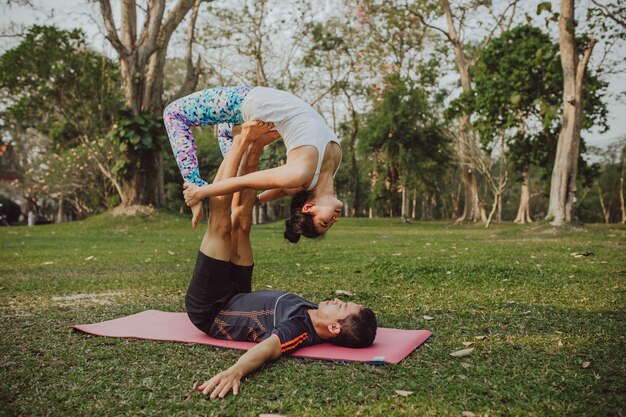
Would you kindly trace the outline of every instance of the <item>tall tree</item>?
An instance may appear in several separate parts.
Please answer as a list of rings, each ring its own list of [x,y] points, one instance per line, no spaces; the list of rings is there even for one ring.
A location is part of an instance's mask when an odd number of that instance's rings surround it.
[[[539,29],[529,25],[523,25],[514,28],[493,39],[489,45],[480,52],[480,59],[471,71],[474,82],[474,88],[471,95],[463,95],[460,101],[465,101],[474,118],[472,124],[479,133],[482,146],[490,150],[492,144],[504,140],[502,148],[516,173],[521,179],[521,194],[516,223],[531,222],[530,203],[530,170],[531,164],[538,162],[540,156],[547,152],[553,154],[554,143],[547,140],[558,127],[558,109],[562,86],[562,79],[557,46]]]
[[[586,69],[597,39],[591,38],[581,49],[576,43],[575,0],[561,0],[559,20],[559,41],[563,74],[563,119],[562,126],[558,141],[551,181],[548,215],[553,225],[561,225],[572,222],[576,200],[576,185],[580,147],[580,133],[582,126],[585,86],[584,82]]]
[[[402,78],[394,74],[385,78],[385,88],[375,101],[373,109],[366,117],[366,124],[360,132],[360,149],[371,156],[370,160],[373,166],[371,177],[374,182],[374,190],[379,192],[375,197],[384,202],[385,210],[390,216],[401,214],[405,220],[408,216],[408,194],[407,189],[417,181],[429,183],[429,176],[447,163],[447,138],[422,88],[412,80]],[[399,211],[397,202],[398,190],[401,196]]]
[[[495,23],[484,40],[484,44],[488,44],[492,37],[498,30],[505,31],[510,27],[514,16],[518,0],[509,0],[501,13],[496,13],[493,9],[491,1],[472,1],[461,4],[455,14],[452,9],[448,0],[438,0],[439,8],[435,2],[422,2],[408,9],[420,20],[423,25],[442,34],[447,41],[453,48],[455,61],[460,76],[462,92],[467,93],[473,88],[470,69],[478,57],[469,55],[467,42],[461,37],[466,28],[468,13],[482,8],[482,12],[486,13],[495,18]],[[459,125],[457,139],[455,143],[457,158],[459,164],[464,193],[464,210],[457,222],[472,221],[486,221],[486,215],[480,200],[477,173],[471,162],[477,151],[477,144],[473,142],[472,137],[469,132],[471,126],[468,114],[462,114],[459,118]],[[447,29],[443,29],[427,21],[428,14],[445,17]]]
[[[125,101],[128,111],[126,119],[133,120],[135,124],[157,126],[163,106],[164,70],[168,45],[173,34],[190,10],[195,9],[190,20],[189,38],[188,42],[193,42],[193,30],[198,9],[202,0],[180,0],[166,13],[166,0],[148,0],[143,19],[143,27],[139,33],[137,10],[144,10],[133,0],[122,0],[121,5],[121,21],[119,32],[113,17],[113,11],[109,0],[99,0],[107,38],[117,53],[119,58]],[[127,137],[128,141],[132,146],[124,146],[124,173],[122,205],[149,204],[160,206],[164,205],[163,164],[161,150],[162,143],[156,139],[156,130],[143,131],[142,136]],[[191,64],[187,68],[188,76],[175,96],[181,96],[193,91],[196,87],[198,67]],[[187,60],[191,63],[192,55],[188,45]],[[125,137],[125,131],[119,131],[119,137]]]

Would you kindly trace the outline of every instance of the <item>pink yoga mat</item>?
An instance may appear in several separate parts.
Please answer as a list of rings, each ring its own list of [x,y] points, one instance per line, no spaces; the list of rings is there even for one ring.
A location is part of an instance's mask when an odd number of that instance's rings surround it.
[[[220,347],[246,350],[253,346],[253,342],[241,342],[224,340],[212,338],[196,328],[190,321],[186,313],[165,312],[154,310],[148,310],[133,315],[100,323],[72,326],[75,330],[99,336],[181,342],[204,344]],[[373,344],[367,348],[357,349],[345,348],[326,343],[300,349],[290,356],[296,357],[342,361],[353,361],[379,364],[386,363],[398,363],[430,337],[432,332],[424,330],[406,330],[386,328],[378,328],[376,338]]]

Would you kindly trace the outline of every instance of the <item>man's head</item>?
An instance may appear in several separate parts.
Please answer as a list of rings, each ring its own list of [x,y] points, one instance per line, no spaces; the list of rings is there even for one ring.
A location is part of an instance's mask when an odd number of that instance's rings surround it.
[[[322,330],[320,336],[329,342],[343,347],[358,348],[366,347],[372,344],[376,335],[377,325],[376,316],[372,310],[351,302],[344,302],[338,299],[334,299],[320,303],[316,315],[316,328]]]

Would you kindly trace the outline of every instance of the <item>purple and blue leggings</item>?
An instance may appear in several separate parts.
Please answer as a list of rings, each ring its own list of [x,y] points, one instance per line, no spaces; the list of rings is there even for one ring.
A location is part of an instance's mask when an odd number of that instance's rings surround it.
[[[208,183],[200,178],[196,150],[196,144],[190,129],[193,126],[206,126],[217,125],[219,147],[224,156],[229,150],[233,142],[232,126],[244,123],[242,112],[242,103],[247,94],[251,91],[253,87],[217,87],[200,91],[179,99],[169,104],[164,110],[164,122],[170,141],[172,149],[184,181],[201,186]]]

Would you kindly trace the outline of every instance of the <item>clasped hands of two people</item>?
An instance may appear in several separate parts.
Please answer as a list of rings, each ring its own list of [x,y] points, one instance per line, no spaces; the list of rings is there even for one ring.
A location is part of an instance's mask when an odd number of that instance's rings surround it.
[[[270,122],[254,121],[249,121],[241,124],[241,133],[234,136],[233,141],[238,142],[244,146],[254,145],[261,149],[266,145],[281,136],[274,130],[274,124]],[[200,222],[202,218],[202,199],[206,197],[204,187],[189,183],[184,183],[183,187],[184,189],[183,193],[185,202],[192,210],[192,227],[196,227]]]

